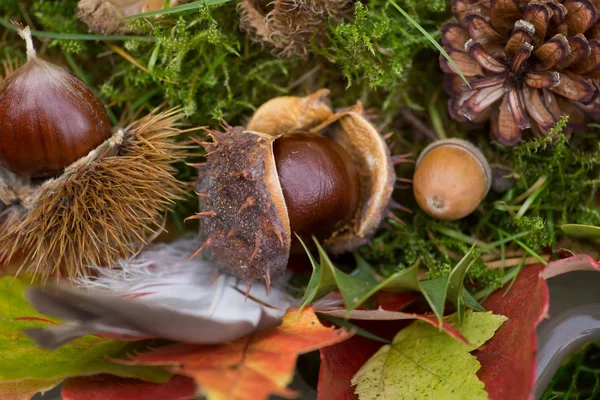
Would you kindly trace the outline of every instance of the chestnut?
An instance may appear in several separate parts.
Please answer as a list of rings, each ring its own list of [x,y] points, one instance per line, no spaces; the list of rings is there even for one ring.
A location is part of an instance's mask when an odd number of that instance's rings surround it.
[[[19,33],[27,43],[27,62],[8,77],[0,88],[0,165],[20,176],[35,177],[55,176],[61,173],[64,168],[88,153],[111,136],[111,128],[109,118],[104,106],[92,91],[79,79],[60,67],[40,59],[34,49],[29,27],[19,29]]]
[[[313,133],[295,133],[279,137],[273,144],[273,149],[276,167],[290,221],[290,229],[306,241],[313,235],[320,240],[325,239],[341,227],[351,222],[354,217],[359,202],[360,184],[359,175],[355,165],[349,162],[350,156],[344,148],[329,137]]]
[[[492,171],[489,164],[481,151],[468,141],[454,138],[437,141],[426,147],[421,153],[416,163],[416,168],[413,179],[413,189],[415,198],[420,208],[432,217],[442,220],[456,220],[464,217],[472,213],[489,192],[492,182]]]
[[[23,255],[18,269],[44,279],[53,276],[84,277],[97,267],[112,265],[118,258],[131,256],[161,228],[161,221],[173,203],[185,193],[186,185],[176,179],[173,163],[182,161],[187,154],[184,146],[174,143],[174,138],[182,132],[177,126],[182,114],[177,110],[153,112],[136,121],[125,119],[122,127],[111,128],[104,107],[89,88],[68,72],[39,58],[35,53],[29,28],[15,24],[27,44],[27,63],[7,76],[0,89],[0,260],[12,260],[18,253]]]
[[[208,131],[214,141],[200,143],[208,151],[205,163],[199,165],[200,175],[197,185],[200,212],[189,218],[200,219],[200,246],[194,256],[200,253],[220,266],[248,282],[259,280],[269,283],[272,276],[280,274],[285,270],[295,236],[310,240],[311,236],[317,237],[328,251],[334,254],[352,250],[366,243],[389,212],[392,191],[396,178],[388,146],[373,125],[364,118],[362,104],[334,114],[325,98],[328,91],[320,91],[310,96],[275,98],[259,108],[249,123],[252,127],[262,126],[263,131],[254,131],[238,127],[228,127],[224,132]]]

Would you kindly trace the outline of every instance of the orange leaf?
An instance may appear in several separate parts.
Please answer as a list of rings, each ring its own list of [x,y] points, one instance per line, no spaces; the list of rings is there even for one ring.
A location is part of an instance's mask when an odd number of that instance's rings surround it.
[[[185,375],[194,379],[205,396],[210,400],[266,400],[271,394],[289,398],[295,397],[296,393],[286,388],[293,378],[298,355],[341,342],[350,337],[350,333],[344,330],[324,327],[318,320],[311,307],[299,313],[296,309],[288,310],[281,325],[271,330],[248,336],[227,344],[212,346],[185,344],[177,344],[161,348],[149,353],[141,354],[119,362],[130,365],[154,365],[164,366],[175,374]]]

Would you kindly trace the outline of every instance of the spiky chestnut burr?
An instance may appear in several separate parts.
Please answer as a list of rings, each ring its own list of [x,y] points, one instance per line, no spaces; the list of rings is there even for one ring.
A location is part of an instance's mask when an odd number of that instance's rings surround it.
[[[405,156],[391,157],[388,146],[378,132],[363,116],[362,104],[338,113],[330,112],[330,116],[319,123],[306,115],[314,115],[314,108],[324,107],[324,92],[304,98],[284,98],[280,100],[286,107],[276,108],[277,98],[258,109],[248,126],[259,126],[256,116],[264,117],[266,107],[276,112],[284,110],[295,118],[280,118],[287,125],[294,125],[297,131],[282,133],[279,124],[269,124],[269,132],[259,132],[226,126],[224,132],[208,131],[213,142],[199,142],[208,151],[206,163],[198,165],[200,176],[197,187],[201,212],[189,218],[200,219],[200,246],[194,256],[201,254],[249,283],[259,280],[269,284],[271,277],[282,273],[286,267],[295,232],[308,239],[312,235],[320,237],[325,248],[332,253],[350,251],[367,242],[386,215],[396,219],[389,209],[402,207],[390,199],[396,178],[393,163],[407,161]],[[309,107],[305,107],[308,98],[320,98]],[[291,105],[295,101],[300,110]],[[314,127],[307,129],[305,122]]]
[[[352,14],[353,6],[352,1],[346,0],[245,0],[240,4],[241,14],[240,27],[249,32],[253,40],[267,46],[275,55],[283,57],[300,56],[307,56],[312,45],[321,45],[326,38],[327,25],[331,22],[335,23]]]
[[[20,168],[16,173],[0,165],[0,261],[14,260],[19,255],[20,271],[26,271],[45,278],[52,276],[82,276],[89,272],[88,266],[110,266],[115,259],[133,254],[160,229],[161,221],[173,202],[183,195],[186,186],[173,176],[177,172],[172,163],[183,160],[186,154],[183,148],[172,141],[180,132],[176,124],[181,115],[176,109],[158,114],[153,113],[112,132],[107,139],[87,150],[75,161],[60,166],[59,174],[51,177],[33,179]],[[18,113],[6,113],[0,122],[1,129],[13,126],[38,127],[37,137],[44,137],[44,132],[61,132],[51,127],[79,127],[82,121],[77,111],[70,108],[73,104],[64,105],[63,93],[54,93],[44,102],[35,92],[31,96],[40,101],[30,102],[18,95],[16,101],[13,93],[27,93],[32,85],[45,83],[55,90],[57,83],[40,80],[40,74],[58,75],[62,85],[74,84],[75,88],[65,87],[66,95],[75,93],[81,101],[84,117],[90,106],[84,102],[90,89],[80,87],[82,83],[63,76],[67,73],[47,64],[23,66],[28,72],[13,72],[4,80],[15,101],[28,104],[29,115]],[[32,165],[27,154],[19,154],[19,165]],[[58,104],[47,104],[57,100],[65,113],[47,112],[48,107],[53,110]],[[31,74],[31,68],[44,68],[44,70]],[[35,124],[41,117],[45,118],[43,124]],[[28,45],[30,54],[33,50],[30,40]],[[5,94],[1,102],[11,99]],[[4,108],[23,106],[8,104]],[[36,87],[41,93],[46,88]],[[84,118],[85,123],[95,122]]]

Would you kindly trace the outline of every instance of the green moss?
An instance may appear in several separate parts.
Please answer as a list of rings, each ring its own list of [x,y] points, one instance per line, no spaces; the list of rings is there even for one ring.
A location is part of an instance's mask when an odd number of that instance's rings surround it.
[[[438,55],[429,41],[388,2],[371,0],[357,3],[354,17],[340,24],[329,24],[327,45],[314,50],[308,58],[278,59],[258,44],[252,43],[240,29],[236,2],[232,1],[217,7],[200,6],[196,9],[155,18],[131,20],[130,25],[140,35],[150,37],[149,41],[85,41],[66,39],[41,39],[35,43],[44,57],[70,68],[92,86],[110,108],[115,120],[128,109],[151,110],[158,106],[181,106],[187,115],[189,125],[217,127],[222,119],[231,124],[242,124],[261,103],[275,96],[306,93],[321,87],[331,88],[334,107],[344,107],[361,100],[378,115],[373,122],[394,134],[394,153],[419,152],[430,141],[421,128],[407,122],[405,115],[409,113],[437,135],[466,137],[479,145],[491,161],[511,166],[519,177],[514,188],[502,195],[490,194],[473,215],[461,221],[441,224],[419,211],[412,198],[410,189],[395,191],[396,200],[414,210],[413,215],[398,213],[407,225],[392,223],[359,252],[383,275],[389,275],[421,259],[429,277],[443,276],[469,248],[475,238],[488,244],[528,230],[528,235],[504,245],[505,250],[523,245],[538,253],[555,243],[558,235],[557,226],[565,222],[600,225],[600,210],[595,202],[599,179],[600,151],[597,131],[575,135],[569,140],[561,132],[564,120],[549,137],[524,143],[512,149],[490,144],[486,131],[469,132],[450,120],[446,112],[446,99],[441,90],[442,76],[437,63]],[[0,0],[0,16],[5,19],[31,20],[38,31],[87,34],[87,26],[75,19],[76,0],[32,0],[19,2]],[[444,0],[425,1],[405,0],[397,3],[434,38],[439,38],[438,27],[452,15]],[[469,282],[479,287],[496,287],[501,283],[502,270],[490,270],[479,260],[469,271]],[[13,33],[6,33],[0,45],[0,55],[24,60],[23,42]],[[176,220],[192,213],[196,205],[191,197],[176,208]],[[516,198],[526,192],[542,178],[546,182],[538,191],[516,202]],[[194,170],[181,165],[180,178],[193,180]],[[397,169],[399,176],[412,178],[411,166]],[[115,51],[126,52],[128,60]],[[500,252],[503,246],[499,244],[493,251]]]

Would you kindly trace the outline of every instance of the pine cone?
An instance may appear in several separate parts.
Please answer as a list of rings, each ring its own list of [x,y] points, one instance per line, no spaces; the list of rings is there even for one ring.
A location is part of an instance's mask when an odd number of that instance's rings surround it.
[[[505,145],[513,145],[520,141],[523,130],[530,128],[534,134],[545,134],[553,127],[562,115],[569,115],[569,128],[574,131],[584,130],[588,121],[600,119],[600,0],[453,0],[453,12],[456,19],[446,22],[441,29],[443,46],[470,83],[470,89],[446,59],[440,56],[440,65],[445,74],[445,88],[450,96],[448,111],[454,120],[480,126],[490,120],[492,137]]]

